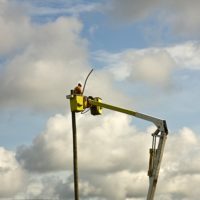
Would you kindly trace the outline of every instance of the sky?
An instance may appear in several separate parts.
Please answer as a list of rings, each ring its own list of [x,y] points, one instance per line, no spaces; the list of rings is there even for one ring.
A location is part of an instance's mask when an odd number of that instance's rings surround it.
[[[168,125],[169,132],[165,149],[155,196],[155,200],[198,200],[200,195],[200,127],[199,123],[200,75],[200,17],[199,13],[200,1],[173,0],[92,0],[0,0],[0,178],[1,182],[0,193],[0,199],[38,199],[73,200],[72,139],[71,116],[69,102],[66,97],[78,82],[84,83],[86,77],[90,70],[94,69],[86,85],[85,95],[103,98],[103,102],[143,113],[166,120]],[[102,116],[91,116],[89,112],[85,114],[77,114],[80,199],[87,200],[145,200],[148,188],[148,162],[152,139],[151,134],[156,129],[153,124],[119,113],[103,109]]]

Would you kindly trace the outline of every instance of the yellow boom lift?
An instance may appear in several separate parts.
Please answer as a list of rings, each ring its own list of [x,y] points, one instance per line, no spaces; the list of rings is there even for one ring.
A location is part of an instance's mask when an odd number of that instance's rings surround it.
[[[70,100],[70,104],[72,115],[73,142],[74,176],[74,194],[75,200],[79,200],[78,183],[78,161],[77,152],[76,129],[76,122],[75,113],[82,112],[86,109],[90,109],[92,115],[102,115],[102,109],[104,108],[115,111],[127,114],[153,123],[157,127],[155,131],[152,135],[153,138],[152,143],[152,148],[150,148],[149,169],[148,168],[149,183],[149,187],[147,196],[147,200],[153,200],[156,188],[160,167],[163,154],[164,148],[168,133],[167,125],[165,120],[160,119],[147,115],[131,110],[126,109],[103,103],[101,98],[97,97],[94,98],[90,96],[88,97],[81,94],[75,94],[73,89],[71,90],[71,94],[66,97]],[[156,144],[156,140],[158,137],[158,144]]]

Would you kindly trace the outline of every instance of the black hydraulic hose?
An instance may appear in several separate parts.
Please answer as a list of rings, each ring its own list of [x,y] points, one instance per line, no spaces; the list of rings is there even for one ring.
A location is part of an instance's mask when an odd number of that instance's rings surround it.
[[[88,79],[93,70],[94,69],[92,69],[87,76],[85,82],[84,81],[84,85],[83,89],[82,94],[84,94],[85,87]]]

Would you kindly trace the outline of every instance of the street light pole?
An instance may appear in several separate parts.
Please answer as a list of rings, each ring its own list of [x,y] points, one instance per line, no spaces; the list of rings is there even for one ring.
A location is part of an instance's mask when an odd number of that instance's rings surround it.
[[[76,114],[73,110],[71,113],[72,113],[72,126],[73,136],[72,134],[73,138],[73,163],[74,179],[74,196],[75,200],[79,200],[79,195],[78,178],[78,160],[77,143],[77,139],[76,122]]]

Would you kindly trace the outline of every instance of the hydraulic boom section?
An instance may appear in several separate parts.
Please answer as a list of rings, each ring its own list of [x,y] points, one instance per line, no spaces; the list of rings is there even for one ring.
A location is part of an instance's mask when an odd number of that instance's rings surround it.
[[[98,97],[84,96],[81,94],[74,94],[72,90],[70,95],[68,95],[67,98],[70,99],[71,111],[74,112],[82,112],[86,109],[90,109],[91,114],[94,115],[101,115],[102,113],[102,109],[104,108],[115,111],[134,116],[134,117],[139,118],[146,121],[152,122],[157,128],[153,134],[152,135],[153,138],[152,147],[150,150],[149,167],[148,171],[149,181],[149,187],[147,196],[147,200],[153,200],[154,198],[157,182],[159,174],[160,167],[163,155],[165,144],[167,138],[168,132],[167,125],[165,120],[160,119],[134,111],[122,108],[107,104],[103,103],[102,104],[102,99]],[[155,143],[158,138],[158,144]]]

